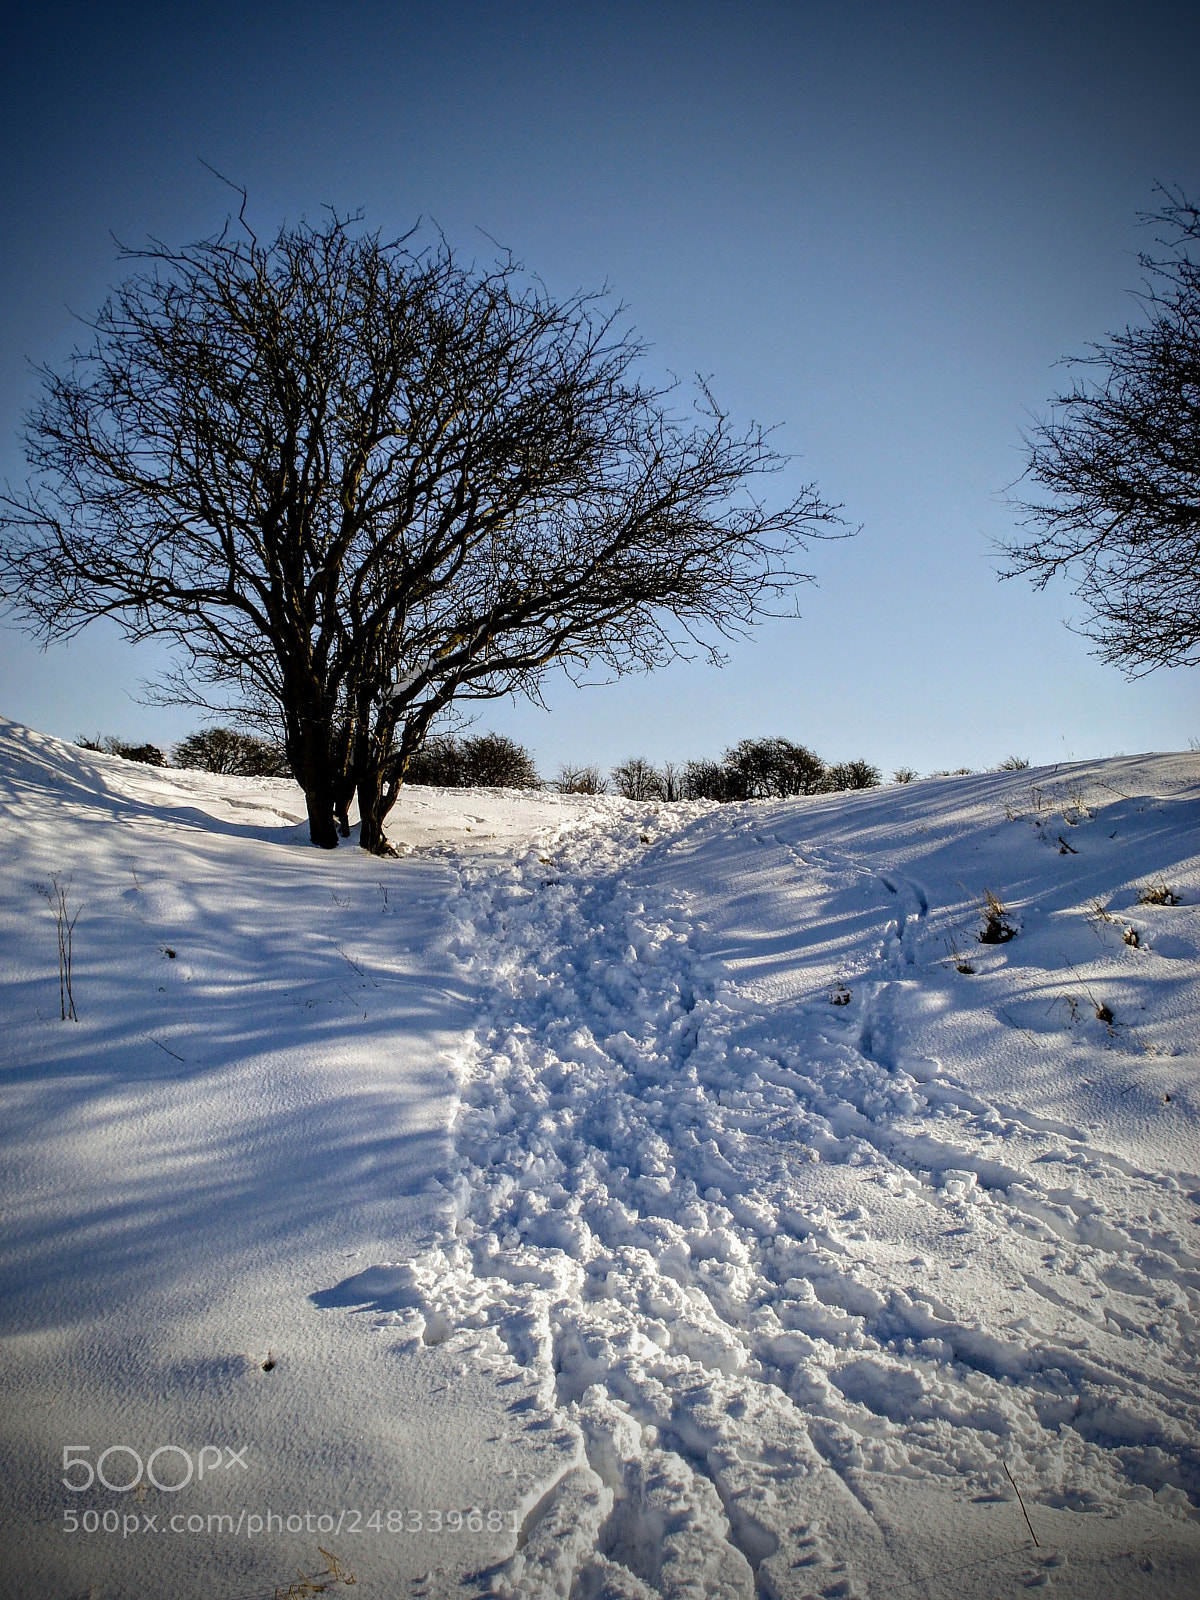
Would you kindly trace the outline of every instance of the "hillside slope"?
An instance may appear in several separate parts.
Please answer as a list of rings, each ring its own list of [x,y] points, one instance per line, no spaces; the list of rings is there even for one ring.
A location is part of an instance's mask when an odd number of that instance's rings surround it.
[[[926,782],[856,795],[720,808],[487,792],[407,791],[391,823],[401,861],[308,850],[293,785],[142,769],[0,724],[4,1081],[3,1535],[11,1595],[252,1596],[339,1561],[363,1594],[1015,1596],[1031,1584],[1080,1597],[1200,1594],[1200,759],[1167,755]],[[61,1022],[54,915],[40,891],[57,877],[74,911],[76,1022]],[[62,1487],[65,1446],[77,1446],[119,1486]],[[988,890],[1003,903],[1004,941],[981,944]],[[1179,904],[1141,904],[1148,885]]]

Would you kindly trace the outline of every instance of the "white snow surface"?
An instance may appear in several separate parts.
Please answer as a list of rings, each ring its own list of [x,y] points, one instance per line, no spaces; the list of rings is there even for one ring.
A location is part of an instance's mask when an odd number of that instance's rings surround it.
[[[366,1596],[756,1597],[1157,1596],[1200,1596],[1200,756],[1151,756],[920,782],[857,794],[719,807],[492,791],[405,790],[389,824],[399,861],[311,849],[295,785],[142,768],[0,722],[4,1270],[0,1522],[4,1596],[225,1598],[342,1591],[330,1563]],[[58,880],[73,914],[75,1022],[61,1020],[55,916],[42,891]],[[104,1470],[113,1487],[64,1488],[63,1449]],[[1002,900],[1010,940],[981,944],[986,892]],[[1142,903],[1147,886],[1165,886],[1175,904]]]

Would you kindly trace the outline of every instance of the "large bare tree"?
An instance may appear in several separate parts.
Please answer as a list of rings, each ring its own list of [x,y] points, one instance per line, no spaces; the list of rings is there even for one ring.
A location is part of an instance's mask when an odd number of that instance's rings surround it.
[[[357,791],[364,848],[387,851],[384,820],[429,725],[456,700],[536,691],[552,664],[620,672],[653,666],[694,645],[713,653],[795,582],[804,535],[836,532],[840,520],[811,487],[772,511],[751,492],[756,479],[783,464],[759,427],[736,433],[701,385],[691,414],[679,418],[635,373],[643,348],[601,295],[556,299],[505,255],[484,267],[460,263],[443,238],[387,240],[334,213],[321,225],[286,226],[264,246],[243,222],[188,247],[124,251],[135,269],[89,324],[90,338],[62,373],[43,368],[43,393],[25,428],[30,481],[0,498],[0,586],[12,612],[47,642],[109,615],[135,640],[160,634],[182,647],[182,664],[157,691],[168,699],[274,718],[307,801],[312,842],[333,847]]]
[[[1159,666],[1200,664],[1200,210],[1180,193],[1163,190],[1160,210],[1143,220],[1158,226],[1160,254],[1143,253],[1139,260],[1148,277],[1138,297],[1145,317],[1072,363],[1080,373],[1074,385],[1052,401],[1056,411],[1029,435],[1026,475],[1048,495],[1017,499],[1029,537],[1010,543],[1008,575],[1027,572],[1040,589],[1056,575],[1070,573],[1088,613],[1081,630],[1098,644],[1100,657],[1136,676]]]

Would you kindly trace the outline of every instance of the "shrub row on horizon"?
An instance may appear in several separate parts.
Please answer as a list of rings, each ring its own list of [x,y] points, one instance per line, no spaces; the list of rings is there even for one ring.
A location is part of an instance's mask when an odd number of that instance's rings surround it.
[[[151,743],[138,745],[112,736],[78,737],[76,743],[80,748],[99,751],[158,768],[171,766],[223,775],[255,777],[293,777],[285,753],[274,743],[234,730],[218,727],[198,731],[174,746],[170,760],[163,750]]]
[[[808,748],[783,738],[746,739],[727,749],[719,760],[704,759],[656,766],[643,757],[631,757],[604,774],[598,766],[563,766],[548,784],[538,776],[531,752],[507,736],[488,732],[468,738],[447,734],[431,736],[411,760],[406,777],[408,783],[453,788],[487,787],[548,788],[571,794],[616,794],[635,801],[702,799],[728,802],[867,789],[881,784],[881,770],[864,759],[828,764]],[[272,742],[222,727],[195,732],[174,747],[171,760],[154,744],[138,745],[112,737],[78,738],[77,745],[157,767],[173,766],[223,775],[262,777],[291,777],[285,753]],[[1022,770],[1030,764],[1022,757],[1008,756],[997,770]],[[893,782],[904,784],[918,777],[914,769],[904,766],[893,773]],[[970,769],[958,768],[953,775],[967,775]]]
[[[743,740],[718,759],[656,765],[642,757],[631,757],[605,774],[596,766],[563,766],[548,786],[562,793],[595,794],[611,792],[635,801],[694,799],[734,801],[867,788],[881,783],[880,769],[863,760],[828,765],[810,749],[781,738]],[[500,735],[486,734],[467,740],[444,734],[429,740],[411,761],[407,781],[447,787],[490,785],[533,788],[543,786],[528,750]]]

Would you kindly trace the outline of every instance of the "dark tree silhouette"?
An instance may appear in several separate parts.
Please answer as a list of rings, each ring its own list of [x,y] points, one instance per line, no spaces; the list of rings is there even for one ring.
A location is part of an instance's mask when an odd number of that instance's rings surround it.
[[[1146,321],[1127,328],[1073,363],[1082,373],[1070,390],[1054,398],[1055,413],[1031,431],[1026,477],[1048,491],[1049,499],[1017,499],[1029,538],[1007,545],[1008,575],[1027,572],[1039,589],[1057,575],[1069,572],[1089,613],[1081,631],[1098,644],[1100,657],[1135,676],[1157,667],[1200,663],[1200,259],[1200,210],[1180,193],[1162,189],[1163,206],[1145,221],[1159,225],[1158,245],[1169,253],[1139,257],[1148,279],[1138,298]]]
[[[497,733],[484,733],[461,740],[464,778],[467,785],[518,788],[538,788],[541,784],[532,755],[516,741]]]
[[[680,419],[633,373],[642,348],[598,295],[557,300],[506,256],[487,266],[461,265],[444,239],[387,241],[334,214],[324,225],[285,227],[265,246],[243,224],[177,251],[160,245],[124,254],[138,266],[89,325],[93,336],[62,375],[44,368],[44,392],[25,430],[30,483],[0,499],[0,588],[19,620],[46,640],[70,635],[95,617],[114,616],[132,640],[162,634],[182,648],[184,665],[158,688],[160,698],[274,720],[306,797],[312,841],[332,847],[357,790],[364,848],[387,851],[383,820],[430,725],[457,699],[534,693],[552,663],[617,673],[652,667],[696,646],[713,654],[802,576],[794,565],[805,536],[833,532],[841,522],[810,485],[780,509],[766,510],[749,486],[783,464],[759,427],[737,434],[702,385],[692,415]]]
[[[723,761],[732,776],[731,781],[739,799],[771,798],[816,793],[823,787],[826,771],[824,761],[808,748],[783,738],[746,739],[724,752]]]
[[[196,731],[176,745],[173,754],[174,766],[219,774],[258,777],[287,777],[291,775],[286,758],[279,748],[267,741],[239,731],[221,727],[213,727]]]
[[[533,759],[525,748],[505,736],[493,733],[484,733],[476,736],[461,739],[452,734],[441,734],[427,739],[410,760],[406,775],[410,782],[446,787],[494,786],[498,787],[531,788],[541,786]]]
[[[834,763],[826,768],[821,784],[822,789],[833,792],[871,788],[880,785],[882,774],[878,767],[862,758],[848,762]]]
[[[596,765],[575,766],[568,764],[562,764],[553,783],[554,789],[564,794],[594,795],[607,793],[607,781]]]
[[[439,734],[426,738],[410,758],[406,770],[406,779],[414,784],[454,788],[469,786],[465,773],[462,747],[458,738],[451,734]]]
[[[92,740],[81,735],[76,741],[80,748],[95,751],[100,751],[142,764],[162,768],[167,766],[167,760],[163,751],[151,743],[137,745],[115,736],[96,737]]]
[[[662,775],[645,757],[633,756],[612,769],[610,774],[615,792],[622,797],[638,802],[666,798],[666,790]]]
[[[723,761],[708,759],[695,759],[687,762],[684,769],[682,788],[683,797],[689,799],[704,799],[722,802],[737,801],[745,798],[737,773],[729,768]]]

